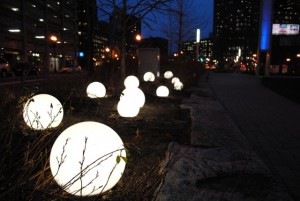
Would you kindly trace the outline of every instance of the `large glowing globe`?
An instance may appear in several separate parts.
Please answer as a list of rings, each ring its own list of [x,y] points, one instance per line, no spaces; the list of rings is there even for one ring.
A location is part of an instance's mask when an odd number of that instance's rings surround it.
[[[121,139],[115,131],[102,123],[89,121],[85,122],[81,122],[69,127],[60,134],[53,145],[50,155],[50,166],[51,172],[56,182],[67,192],[77,196],[89,196],[96,195],[109,190],[118,182],[122,175],[125,168],[125,161],[121,159],[126,157],[126,152]]]
[[[86,90],[87,96],[91,98],[100,98],[105,96],[106,94],[106,89],[104,85],[102,83],[98,82],[93,82],[89,84]]]
[[[120,101],[121,100],[125,98],[130,100],[128,100],[126,101],[133,103],[131,104],[135,104],[139,107],[143,107],[145,103],[145,96],[143,92],[140,88],[127,88],[123,90],[120,97]]]
[[[124,81],[124,84],[125,88],[135,88],[139,87],[139,80],[136,76],[130,75],[131,76],[127,76]]]
[[[156,91],[157,96],[162,97],[167,97],[169,94],[169,89],[165,86],[159,86]]]
[[[34,96],[27,101],[24,106],[23,111],[23,118],[26,124],[30,127],[36,130],[43,130],[49,128],[57,127],[61,122],[63,118],[63,107],[59,100],[52,96],[48,94],[40,94]]]
[[[170,71],[166,71],[164,74],[164,78],[169,79],[173,77],[173,73]]]
[[[123,117],[130,118],[135,117],[139,114],[140,108],[138,105],[133,102],[132,101],[130,98],[123,97],[118,103],[117,106],[117,110],[120,116]]]
[[[155,80],[155,75],[151,72],[146,72],[143,77],[144,81],[147,82],[149,81],[152,82]]]

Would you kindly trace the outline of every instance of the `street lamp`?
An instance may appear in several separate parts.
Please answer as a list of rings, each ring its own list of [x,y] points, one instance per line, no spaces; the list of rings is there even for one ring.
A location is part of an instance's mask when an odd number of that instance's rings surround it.
[[[54,71],[57,72],[56,65],[56,44],[58,39],[57,38],[55,35],[51,35],[50,38],[50,39],[53,43],[53,55],[54,67]]]
[[[135,38],[137,42],[140,42],[142,38],[140,34],[137,34]]]

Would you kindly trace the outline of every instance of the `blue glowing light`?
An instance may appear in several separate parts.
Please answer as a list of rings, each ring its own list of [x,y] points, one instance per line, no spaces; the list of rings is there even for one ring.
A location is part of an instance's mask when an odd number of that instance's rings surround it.
[[[272,8],[273,0],[262,0],[261,17],[260,44],[260,49],[263,50],[268,50],[270,49],[270,45],[272,26]]]
[[[79,57],[84,57],[84,52],[80,52],[78,53]]]

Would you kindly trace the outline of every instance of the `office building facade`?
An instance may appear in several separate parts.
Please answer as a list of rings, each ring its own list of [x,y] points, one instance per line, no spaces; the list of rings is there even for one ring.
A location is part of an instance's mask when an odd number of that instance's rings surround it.
[[[69,61],[76,62],[77,52],[77,1],[73,0],[43,0],[39,1],[31,0],[16,0],[12,1],[8,0],[1,0],[0,5],[1,10],[0,19],[0,41],[1,55],[4,57],[13,65],[19,62],[33,62],[40,66],[41,70],[47,72],[53,72],[65,65],[65,61]]]
[[[239,62],[246,62],[252,59],[253,53],[254,55],[257,51],[260,7],[260,0],[244,0],[240,1],[228,0],[215,0],[214,5],[214,32],[213,43],[214,41],[213,57],[220,62],[224,62],[226,61],[230,63]]]

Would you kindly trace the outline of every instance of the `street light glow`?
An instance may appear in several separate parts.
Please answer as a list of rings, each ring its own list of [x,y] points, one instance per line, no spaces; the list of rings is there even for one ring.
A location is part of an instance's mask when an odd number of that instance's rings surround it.
[[[138,41],[141,41],[141,35],[139,34],[137,34],[135,38],[137,42]]]
[[[51,35],[50,38],[51,41],[56,42],[57,41],[57,37],[55,35]]]

